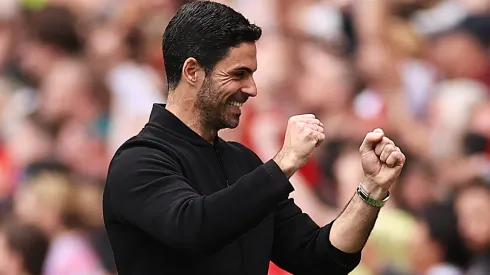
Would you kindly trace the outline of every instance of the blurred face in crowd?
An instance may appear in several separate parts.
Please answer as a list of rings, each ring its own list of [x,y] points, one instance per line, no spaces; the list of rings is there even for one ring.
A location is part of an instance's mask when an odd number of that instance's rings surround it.
[[[403,178],[398,187],[401,188],[401,198],[403,201],[411,211],[417,211],[423,206],[434,199],[435,195],[435,185],[434,183],[435,179],[428,174],[422,169],[415,167],[409,170]]]
[[[251,97],[256,96],[257,92],[256,85],[252,74],[257,70],[256,47],[255,43],[243,43],[238,47],[232,48],[228,54],[223,60],[219,61],[212,72],[206,76],[196,96],[195,107],[200,114],[200,118],[205,126],[215,129],[234,128],[238,126],[242,105]]]
[[[441,247],[432,238],[427,224],[419,220],[416,224],[410,244],[410,258],[411,266],[415,271],[422,272],[426,271],[427,269],[443,260],[442,251]]]
[[[73,121],[67,121],[60,130],[57,137],[54,153],[58,159],[62,160],[65,164],[76,172],[96,178],[105,179],[110,158],[106,154],[106,147],[102,140],[98,136],[93,134],[93,130],[86,127],[80,123]]]
[[[53,219],[49,218],[51,211],[42,205],[38,197],[34,192],[29,189],[24,189],[19,191],[16,195],[14,199],[14,211],[17,216],[22,220],[26,222],[32,223],[41,228],[46,234],[53,228],[51,225]]]
[[[305,66],[305,70],[303,74],[299,79],[298,84],[298,96],[306,111],[309,112],[320,113],[324,111],[340,111],[345,110],[352,93],[353,85],[348,69],[345,63],[341,58],[325,52],[313,45],[308,45],[303,47],[304,54],[302,58]]]
[[[295,73],[294,72],[295,67],[291,65],[292,60],[290,52],[291,52],[290,46],[286,40],[279,36],[271,35],[261,37],[261,40],[257,44],[258,51],[257,54],[257,58],[259,63],[268,65],[259,68],[258,73],[254,78],[258,88],[261,92],[261,96],[253,100],[257,104],[261,103],[265,100],[270,100],[274,101],[273,103],[279,103],[278,99],[286,94],[288,89],[281,89],[282,85],[286,85],[295,79],[288,78],[288,76]],[[291,88],[290,86],[286,88]]]
[[[358,155],[358,151],[354,148],[347,148],[339,157],[335,164],[334,170],[337,181],[338,191],[338,197],[337,199],[340,205],[344,205],[349,202],[352,197],[352,190],[356,189],[358,183],[362,178],[362,167]]]
[[[49,247],[49,241],[43,233],[36,227],[31,224],[21,222],[16,219],[3,220],[2,228],[0,231],[0,275],[34,275],[41,274],[46,253]]]
[[[465,190],[457,196],[456,205],[455,204],[459,220],[459,227],[464,238],[469,248],[474,251],[477,252],[483,251],[490,248],[490,217],[489,213],[490,207],[490,192],[488,188],[478,187],[472,187],[472,188]]]
[[[7,149],[10,156],[12,156],[15,165],[21,166],[21,167],[48,157],[53,147],[53,140],[40,125],[36,125],[32,120],[24,120],[15,131],[15,137],[7,139]]]
[[[462,33],[454,33],[445,35],[436,39],[431,49],[431,57],[438,70],[440,71],[449,78],[466,78],[481,77],[481,75],[487,68],[487,54],[483,49],[477,40],[477,39],[468,34]]]
[[[88,108],[91,106],[84,105],[84,91],[81,68],[75,63],[69,62],[63,62],[57,64],[44,80],[41,84],[41,102],[40,109],[41,115],[50,121],[55,121],[68,116],[74,112],[78,108]]]
[[[52,47],[51,47],[33,39],[26,39],[18,48],[18,52],[20,63],[21,69],[31,77],[35,79],[42,79],[49,70],[47,66],[52,65],[54,58],[56,54]]]
[[[71,190],[70,184],[64,175],[52,174],[37,175],[32,181],[26,182],[24,187],[19,190],[15,196],[13,208],[15,215],[22,221],[35,225],[40,229],[48,236],[56,235],[62,226],[62,212],[65,211],[67,198]]]

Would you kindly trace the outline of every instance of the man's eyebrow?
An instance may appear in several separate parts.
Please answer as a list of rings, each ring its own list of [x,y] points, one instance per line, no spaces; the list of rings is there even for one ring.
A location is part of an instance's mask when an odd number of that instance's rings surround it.
[[[241,66],[241,67],[234,68],[233,71],[245,71],[251,74],[255,71],[250,68],[245,66]]]

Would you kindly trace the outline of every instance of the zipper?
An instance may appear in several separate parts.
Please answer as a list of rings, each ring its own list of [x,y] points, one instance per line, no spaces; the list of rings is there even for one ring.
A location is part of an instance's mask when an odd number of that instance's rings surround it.
[[[224,176],[226,181],[226,186],[229,187],[229,180],[225,169],[224,166],[220,153],[217,147],[215,146],[213,146],[219,163]],[[238,243],[240,247],[241,256],[242,260],[242,270],[245,272],[242,274],[247,274],[246,269],[245,263],[244,248],[243,240],[241,237],[238,239]]]
[[[229,187],[229,181],[226,171],[224,167],[224,165],[219,152],[218,148],[214,147],[216,155],[222,171],[224,175],[226,182],[226,186]]]

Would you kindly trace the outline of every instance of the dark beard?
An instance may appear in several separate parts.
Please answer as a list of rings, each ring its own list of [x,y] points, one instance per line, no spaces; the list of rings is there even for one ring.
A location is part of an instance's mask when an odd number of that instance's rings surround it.
[[[210,78],[211,77],[206,77],[204,81],[203,85],[197,94],[197,98],[194,104],[195,109],[199,111],[199,116],[200,124],[206,129],[214,131],[217,131],[221,129],[226,128],[226,123],[223,118],[221,112],[222,108],[219,97],[220,91],[217,87],[214,86]]]

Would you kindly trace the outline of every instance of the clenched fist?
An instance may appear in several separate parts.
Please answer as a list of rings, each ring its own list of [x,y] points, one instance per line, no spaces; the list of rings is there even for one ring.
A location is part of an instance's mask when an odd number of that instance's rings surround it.
[[[274,158],[279,167],[285,172],[286,176],[290,177],[295,172],[306,164],[311,157],[315,148],[325,139],[323,125],[313,114],[305,114],[291,117],[288,122],[283,146],[279,153]]]
[[[377,129],[367,134],[360,148],[361,161],[364,174],[363,183],[369,186],[369,189],[376,188],[387,191],[398,178],[403,166],[405,162],[405,157],[399,148],[395,145],[393,141],[386,137],[384,133],[381,129]]]

